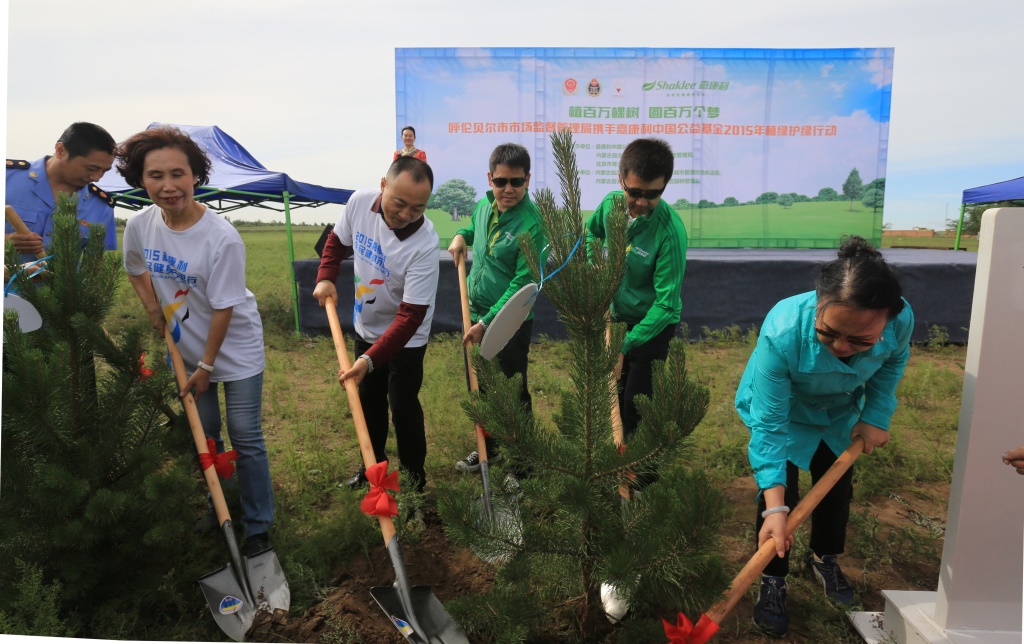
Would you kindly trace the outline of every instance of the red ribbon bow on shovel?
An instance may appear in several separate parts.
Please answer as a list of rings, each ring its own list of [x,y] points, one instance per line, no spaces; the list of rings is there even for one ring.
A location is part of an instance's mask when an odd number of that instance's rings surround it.
[[[368,515],[393,517],[398,515],[397,503],[394,497],[387,493],[387,490],[399,491],[398,476],[398,469],[389,474],[387,473],[388,461],[382,461],[366,469],[365,475],[370,484],[370,488],[360,505],[360,509]]]
[[[146,368],[145,363],[145,352],[142,352],[139,359],[140,375],[140,380],[144,381],[148,379],[153,376],[153,370]]]
[[[233,474],[235,468],[232,462],[237,459],[237,450],[233,449],[222,453],[217,453],[216,448],[216,443],[213,439],[207,438],[207,446],[210,453],[204,454],[199,454],[200,464],[203,471],[214,465],[219,478],[228,479]]]
[[[702,615],[696,626],[680,611],[677,618],[677,624],[673,625],[662,618],[664,628],[669,644],[702,644],[708,641],[719,629],[719,625],[715,623],[705,615]]]

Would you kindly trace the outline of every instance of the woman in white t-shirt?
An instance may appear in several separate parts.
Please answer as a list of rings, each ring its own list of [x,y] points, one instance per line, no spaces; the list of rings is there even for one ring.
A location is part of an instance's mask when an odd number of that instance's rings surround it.
[[[162,127],[139,132],[119,146],[117,170],[133,188],[145,188],[153,203],[128,220],[123,239],[124,266],[153,326],[163,338],[165,325],[169,325],[188,372],[188,380],[179,396],[192,388],[206,435],[216,441],[218,453],[224,451],[217,383],[223,383],[228,436],[237,454],[238,479],[247,537],[242,549],[248,557],[270,546],[268,532],[273,520],[274,502],[268,459],[261,426],[262,382],[265,365],[262,326],[254,295],[245,287],[245,247],[235,228],[217,213],[194,200],[195,187],[208,183],[211,165],[204,151],[186,134],[177,129]]]

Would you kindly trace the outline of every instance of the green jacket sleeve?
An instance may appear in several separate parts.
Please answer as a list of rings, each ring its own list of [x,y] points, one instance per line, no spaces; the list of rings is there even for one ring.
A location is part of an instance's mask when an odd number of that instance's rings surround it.
[[[485,325],[489,325],[505,303],[526,284],[534,281],[524,255],[521,251],[517,253],[516,272],[508,287],[502,295],[481,319]],[[531,236],[533,245],[540,258],[545,244],[539,222],[535,219],[532,224],[520,232],[528,232]]]
[[[485,208],[488,215],[490,211],[490,204],[487,198],[483,198],[475,207],[470,217],[469,225],[456,231],[455,235],[462,235],[468,247],[472,247],[475,240],[475,227],[477,218],[482,208]],[[486,218],[482,221],[486,222]]]

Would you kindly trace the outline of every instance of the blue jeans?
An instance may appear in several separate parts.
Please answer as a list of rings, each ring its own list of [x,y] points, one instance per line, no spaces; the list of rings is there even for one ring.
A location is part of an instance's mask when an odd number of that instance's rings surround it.
[[[273,521],[274,511],[274,499],[268,457],[261,426],[261,413],[263,372],[242,380],[220,383],[210,383],[210,387],[196,402],[206,437],[216,440],[218,453],[224,452],[224,444],[221,435],[221,416],[217,385],[223,384],[228,435],[232,448],[239,452],[236,464],[240,495],[247,536],[268,532]]]

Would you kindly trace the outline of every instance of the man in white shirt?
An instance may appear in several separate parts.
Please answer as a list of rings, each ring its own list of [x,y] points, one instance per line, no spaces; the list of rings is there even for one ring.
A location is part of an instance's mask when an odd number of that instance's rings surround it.
[[[389,406],[395,428],[400,464],[414,480],[411,488],[421,492],[426,482],[424,467],[426,448],[424,418],[418,395],[423,380],[423,362],[433,314],[439,268],[439,239],[429,219],[423,216],[433,187],[433,173],[427,164],[413,157],[400,157],[391,165],[378,190],[355,191],[324,247],[313,296],[323,307],[328,296],[337,299],[336,281],[341,261],[351,253],[354,260],[355,295],[354,302],[355,349],[358,356],[351,369],[339,375],[340,382],[352,378],[359,384],[359,394],[377,461],[388,460],[385,449],[387,439]],[[366,484],[364,467],[346,482],[353,488]]]

